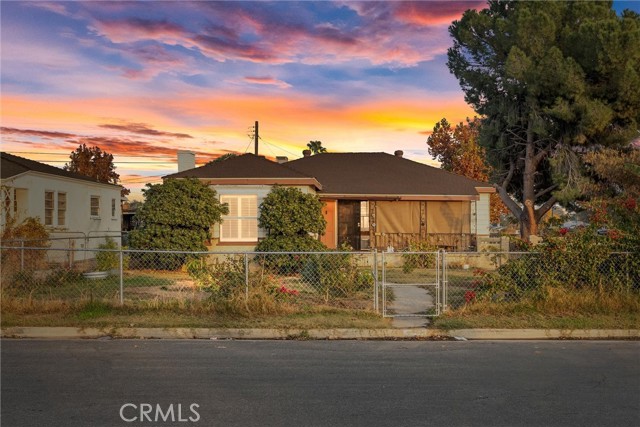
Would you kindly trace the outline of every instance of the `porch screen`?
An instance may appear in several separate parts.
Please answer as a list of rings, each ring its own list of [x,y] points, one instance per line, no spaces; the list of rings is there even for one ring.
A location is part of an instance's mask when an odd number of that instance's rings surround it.
[[[420,233],[420,206],[419,202],[407,201],[397,201],[393,202],[385,201],[380,201],[376,203],[376,231],[380,233]]]
[[[471,206],[470,202],[454,201],[428,201],[426,211],[427,233],[453,233],[457,234],[464,233],[470,233],[471,210]]]

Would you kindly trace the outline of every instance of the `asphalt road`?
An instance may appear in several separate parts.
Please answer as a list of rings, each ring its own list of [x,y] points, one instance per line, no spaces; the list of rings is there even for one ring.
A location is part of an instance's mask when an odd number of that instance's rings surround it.
[[[467,342],[363,341],[173,341],[101,340],[69,341],[3,340],[1,352],[1,426],[75,427],[80,426],[480,426],[640,426],[640,342],[624,341]]]

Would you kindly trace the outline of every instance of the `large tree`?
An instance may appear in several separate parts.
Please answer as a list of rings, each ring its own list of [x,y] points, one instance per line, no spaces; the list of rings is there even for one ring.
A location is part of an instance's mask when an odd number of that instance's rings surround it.
[[[70,162],[64,165],[63,169],[90,177],[100,182],[109,184],[120,185],[120,176],[115,170],[113,155],[101,150],[98,146],[88,147],[84,144],[82,144],[70,154]],[[122,190],[122,196],[126,196],[131,191],[123,187]]]
[[[491,1],[488,8],[480,11],[470,10],[448,28],[455,42],[448,52],[448,67],[459,80],[467,101],[483,119],[480,141],[497,173],[496,187],[503,201],[520,222],[522,237],[536,234],[539,220],[558,200],[576,197],[576,182],[580,175],[566,173],[580,163],[580,156],[593,145],[612,146],[629,141],[637,130],[640,115],[640,16],[628,10],[618,17],[610,2],[536,2]]]
[[[466,123],[461,122],[453,128],[445,118],[444,118],[434,126],[432,134],[428,138],[429,154],[441,163],[441,168],[477,181],[489,182],[491,167],[487,164],[485,149],[478,144],[480,120],[476,118],[472,120],[467,119]],[[498,194],[494,193],[490,197],[490,219],[492,223],[499,223],[501,215],[507,211]]]

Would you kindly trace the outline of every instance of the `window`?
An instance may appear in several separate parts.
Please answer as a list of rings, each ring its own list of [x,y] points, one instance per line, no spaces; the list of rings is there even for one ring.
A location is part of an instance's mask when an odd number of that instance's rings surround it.
[[[360,228],[361,232],[369,232],[369,201],[361,201],[360,204]]]
[[[54,191],[45,191],[45,219],[44,224],[50,226],[54,225],[53,224],[54,202]]]
[[[100,198],[97,196],[91,196],[90,207],[90,213],[91,217],[99,217],[100,211]]]
[[[220,202],[227,205],[229,209],[229,214],[223,217],[223,221],[220,228],[220,242],[256,242],[258,237],[257,208],[257,195],[249,195],[235,196],[225,195],[220,197]]]
[[[66,208],[67,204],[66,197],[66,193],[58,192],[57,209],[58,209],[57,216],[58,222],[58,226],[64,226],[66,221]]]
[[[116,199],[112,199],[111,202],[111,214],[112,218],[115,218],[116,216]]]

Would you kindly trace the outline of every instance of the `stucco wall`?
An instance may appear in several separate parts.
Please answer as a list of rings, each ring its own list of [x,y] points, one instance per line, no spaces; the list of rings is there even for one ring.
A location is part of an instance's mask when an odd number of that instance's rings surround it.
[[[97,236],[105,233],[113,235],[120,231],[122,218],[119,187],[34,172],[29,172],[8,180],[3,180],[3,185],[18,189],[18,209],[16,214],[19,221],[27,217],[38,217],[44,225],[45,219],[45,191],[54,191],[53,225],[46,227],[52,236],[64,237],[78,232],[88,236]],[[58,225],[58,193],[66,193],[66,212],[64,225]],[[98,196],[100,200],[99,216],[92,217],[90,213],[91,196]],[[99,244],[104,243],[104,239],[88,239],[87,243],[81,243],[81,247],[96,248]],[[112,200],[115,200],[115,212],[112,216]]]
[[[271,185],[210,185],[217,193],[218,198],[223,195],[257,195],[258,217],[259,215],[259,206],[274,186]],[[215,224],[212,229],[213,238],[209,249],[216,252],[250,252],[254,250],[256,243],[236,244],[224,243],[221,245],[219,241],[220,235],[220,224]],[[315,190],[308,186],[294,186],[306,194],[308,193],[315,194]],[[266,237],[266,231],[259,228],[258,233],[258,239]]]

